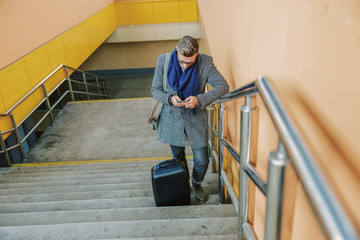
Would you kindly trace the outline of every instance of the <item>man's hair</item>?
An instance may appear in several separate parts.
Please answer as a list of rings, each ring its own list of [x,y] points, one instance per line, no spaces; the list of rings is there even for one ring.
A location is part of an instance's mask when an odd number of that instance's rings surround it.
[[[178,42],[177,47],[179,53],[186,57],[190,57],[199,52],[199,45],[198,41],[190,36],[186,35],[187,36],[183,36]]]

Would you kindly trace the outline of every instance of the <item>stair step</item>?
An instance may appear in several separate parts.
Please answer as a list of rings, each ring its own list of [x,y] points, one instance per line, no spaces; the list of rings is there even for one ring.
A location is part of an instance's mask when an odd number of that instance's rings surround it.
[[[77,192],[102,191],[124,190],[139,189],[137,190],[147,189],[151,189],[151,182],[147,182],[143,183],[135,183],[113,184],[86,185],[82,186],[81,185],[71,186],[63,186],[41,187],[24,188],[2,189],[1,191],[1,195],[23,195],[32,194],[55,193],[65,193],[74,192],[79,193]]]
[[[95,169],[102,170],[112,169],[133,168],[139,168],[137,167],[146,168],[150,168],[155,165],[165,160],[134,161],[122,162],[113,162],[104,160],[104,162],[98,163],[89,163],[89,160],[85,163],[76,164],[70,163],[63,164],[60,162],[54,162],[54,165],[46,165],[30,166],[29,164],[27,167],[25,162],[25,166],[0,168],[0,174],[28,173],[32,173],[37,172],[41,169],[40,171],[44,172],[62,172],[83,171]],[[188,166],[193,166],[193,160],[188,158],[187,162]],[[208,165],[211,166],[211,164]]]
[[[122,178],[131,177],[135,177],[150,176],[150,173],[147,171],[142,172],[138,171],[140,172],[123,173],[119,174],[120,173],[110,173],[106,174],[102,173],[96,174],[90,174],[76,175],[64,176],[58,175],[60,176],[26,176],[28,175],[20,176],[7,176],[6,178],[2,178],[0,174],[0,184],[21,183],[34,182],[46,182],[57,181],[86,180],[112,178],[116,178],[120,177]]]
[[[65,188],[59,187],[51,187],[41,188],[33,190],[32,188],[28,189],[17,188],[11,189],[1,190],[0,203],[12,203],[35,202],[60,201],[69,200],[99,199],[110,198],[118,198],[141,197],[153,197],[151,183],[144,183],[148,188],[140,188],[136,189],[125,186],[126,189],[113,190],[121,187],[115,187],[110,184],[110,186],[106,191],[104,185],[98,185],[93,188],[92,186],[85,186],[86,188],[71,187],[67,186]],[[207,193],[212,194],[216,194],[218,191],[217,179],[213,179],[209,178],[204,181],[202,185]],[[138,184],[134,186],[140,186]],[[123,184],[119,186],[124,186]]]
[[[138,172],[147,172],[149,175],[151,171],[151,166],[147,166],[143,167],[137,167],[135,168],[131,167],[127,167],[100,169],[93,168],[85,170],[76,170],[76,169],[72,171],[60,171],[50,172],[38,170],[39,171],[29,172],[23,173],[22,171],[18,171],[4,174],[6,173],[1,174],[3,179],[3,177],[7,177],[10,175],[15,178],[20,177],[37,177],[58,176],[62,176],[81,175],[100,174],[119,173],[119,174],[127,172],[127,173]]]
[[[136,182],[140,183],[152,181],[150,176],[146,176],[126,177],[121,177],[116,174],[116,178],[102,178],[79,180],[61,180],[61,179],[53,181],[48,181],[30,182],[8,183],[0,183],[0,189],[24,188],[37,188],[46,187],[67,186],[81,186],[94,185],[105,184],[103,185],[110,184],[120,184]]]
[[[33,178],[18,178],[11,181],[6,181],[0,182],[0,189],[23,188],[36,188],[45,187],[68,186],[84,186],[88,185],[111,184],[134,183],[147,182],[151,182],[151,173],[145,173],[147,174],[142,173],[126,174],[113,174],[103,175],[105,174],[97,175],[88,175],[74,176],[75,179],[69,176],[66,178],[59,177],[55,178],[52,177],[48,178],[36,178],[36,182]],[[208,173],[205,177],[204,182],[211,180],[215,182],[218,177],[217,174]]]
[[[92,176],[113,175],[113,176],[126,174],[127,176],[136,175],[151,175],[151,169],[153,165],[143,166],[138,164],[137,167],[123,167],[120,165],[116,167],[107,166],[109,167],[102,169],[97,168],[94,166],[84,169],[79,169],[75,168],[71,170],[67,170],[51,171],[47,170],[42,167],[30,167],[14,168],[14,170],[0,171],[0,183],[8,183],[21,182],[20,179],[24,179],[23,183],[31,179],[36,181],[36,178],[53,179],[68,179],[74,177],[74,179],[85,178],[91,178]],[[189,163],[188,166],[191,173],[193,163]],[[211,173],[210,168],[207,172]]]
[[[236,234],[237,224],[237,217],[219,217],[217,218],[195,218],[177,219],[155,220],[124,221],[106,222],[76,223],[26,226],[12,226],[0,227],[0,239],[50,239],[54,240],[73,239],[101,239],[126,237],[130,238],[145,237],[162,237],[197,236],[224,235],[232,235]]]
[[[204,236],[182,236],[176,237],[172,236],[171,239],[174,240],[238,240],[237,235],[233,234],[234,235],[222,235]],[[147,237],[149,238],[136,238],[136,240],[167,240],[170,238],[166,237],[155,237],[157,238],[151,237]],[[114,238],[108,239],[110,238],[104,239],[98,239],[97,237],[97,240],[132,240],[135,238]]]
[[[139,207],[135,208],[112,208],[106,209],[82,210],[63,211],[41,212],[0,214],[0,226],[13,226],[36,225],[46,225],[53,224],[74,223],[97,222],[120,221],[149,220],[166,219],[193,218],[203,218],[226,217],[235,217],[235,211],[232,205],[197,205],[191,206],[162,207],[151,207],[143,208]]]
[[[122,208],[151,207],[155,207],[154,197],[150,197],[117,198],[100,199],[92,198],[94,199],[77,200],[63,201],[41,202],[14,203],[0,203],[0,213],[17,213],[34,212],[57,211],[87,210],[88,209],[99,209]],[[218,205],[218,194],[210,194],[208,200],[204,205]],[[198,205],[197,201],[192,197],[191,202],[192,205]]]
[[[36,172],[40,168],[47,172],[66,171],[75,171],[91,169],[100,169],[104,170],[111,168],[123,168],[128,167],[126,168],[137,166],[147,167],[151,167],[164,160],[157,160],[137,161],[133,161],[132,162],[130,158],[129,161],[117,162],[112,162],[112,160],[101,162],[103,163],[96,163],[94,160],[94,163],[88,163],[92,161],[86,161],[86,163],[72,164],[63,164],[59,161],[58,163],[54,162],[54,165],[43,165],[28,167],[24,167],[2,168],[0,171],[0,175],[2,171],[7,172],[12,171],[10,172],[15,172],[19,171],[24,172],[30,173],[28,172]],[[192,164],[192,159],[188,160],[188,164]],[[43,163],[46,164],[48,163]]]
[[[0,203],[18,203],[37,202],[60,201],[76,200],[97,199],[122,198],[145,197],[152,197],[153,193],[151,189],[143,189],[142,191],[134,190],[105,191],[92,192],[66,193],[39,194],[20,195],[0,196]]]
[[[75,164],[53,165],[49,165],[28,167],[24,167],[0,168],[0,174],[5,174],[5,175],[9,174],[30,173],[36,173],[40,171],[43,172],[53,173],[60,172],[74,172],[92,170],[98,170],[105,171],[109,169],[122,169],[139,168],[137,167],[146,168],[150,168],[160,162],[158,159],[154,161],[150,161],[128,162],[115,162],[95,163]],[[189,161],[189,164],[192,164],[192,162]]]

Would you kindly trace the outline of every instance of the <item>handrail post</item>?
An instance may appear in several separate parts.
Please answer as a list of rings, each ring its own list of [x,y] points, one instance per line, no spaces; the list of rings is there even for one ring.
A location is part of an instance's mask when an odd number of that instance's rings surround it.
[[[219,167],[218,165],[219,173],[219,202],[221,203],[225,203],[225,192],[224,181],[223,181],[221,173],[223,168],[223,149],[221,140],[223,137],[223,104],[225,103],[220,103],[220,107],[218,110],[218,147]]]
[[[4,152],[6,162],[7,162],[8,167],[11,167],[12,165],[7,149],[7,147],[6,147],[1,131],[0,134],[0,138],[1,146]]]
[[[109,89],[107,80],[105,79],[104,83],[105,81],[105,91],[107,96],[109,97]]]
[[[215,160],[213,156],[214,146],[214,134],[213,130],[214,126],[214,105],[211,105],[209,109],[210,113],[210,138],[211,148],[209,150],[209,156],[211,156],[212,162],[211,160],[212,168],[212,173],[216,173],[216,167]]]
[[[238,201],[239,199],[238,207],[239,205],[238,222],[238,240],[242,240],[244,235],[243,226],[247,222],[248,214],[248,199],[249,177],[243,171],[244,168],[249,161],[250,157],[250,146],[251,124],[251,113],[252,109],[251,96],[247,95],[245,98],[245,104],[241,108],[241,119],[240,142],[240,153],[239,176],[239,196]]]
[[[17,141],[19,144],[19,148],[22,160],[25,159],[25,154],[21,140],[18,130],[18,128],[16,124],[15,119],[12,113],[9,113],[14,129],[14,131],[15,137]]]
[[[59,88],[56,89],[58,96],[61,96],[61,93]]]
[[[85,73],[81,73],[83,74],[83,78],[85,86],[86,94],[87,92],[87,99],[90,100],[90,98],[88,88],[86,77]]]
[[[96,79],[96,83],[98,92],[98,98],[101,99],[100,87],[99,84],[98,77],[94,78]]]
[[[272,151],[269,156],[268,179],[268,192],[266,206],[265,231],[265,239],[268,240],[280,239],[281,227],[282,205],[284,184],[285,168],[290,162],[285,147],[279,138],[279,143],[277,151]]]
[[[67,78],[68,86],[71,96],[72,101],[73,101],[75,100],[73,91],[70,77],[68,70],[68,69],[69,68],[65,67]]]
[[[42,84],[43,89],[46,100],[46,105],[48,109],[50,118],[51,125],[52,124],[54,123],[54,119],[52,111],[51,106],[48,95],[46,89],[45,84]]]

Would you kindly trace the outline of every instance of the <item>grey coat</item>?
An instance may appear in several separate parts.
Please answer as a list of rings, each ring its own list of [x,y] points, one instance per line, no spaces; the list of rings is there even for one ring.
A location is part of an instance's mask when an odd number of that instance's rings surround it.
[[[206,106],[220,97],[229,91],[228,85],[222,75],[217,70],[210,55],[198,54],[199,74],[199,85],[197,98],[198,98],[200,104],[196,108],[196,115],[191,115],[191,116],[184,114],[181,108],[169,104],[168,99],[170,95],[177,95],[177,92],[170,87],[168,83],[166,93],[163,89],[163,79],[165,58],[165,54],[159,56],[158,59],[152,84],[151,91],[153,98],[165,104],[161,112],[157,138],[162,142],[176,146],[184,146],[184,129],[186,134],[192,148],[197,149],[207,146],[207,117]],[[205,93],[205,88],[207,82],[214,88],[210,91]]]

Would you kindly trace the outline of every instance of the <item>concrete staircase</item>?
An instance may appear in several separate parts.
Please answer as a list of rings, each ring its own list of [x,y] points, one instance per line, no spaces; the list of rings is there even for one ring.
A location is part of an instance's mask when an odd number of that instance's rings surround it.
[[[237,219],[233,205],[218,205],[217,201],[218,183],[217,175],[209,171],[203,184],[204,188],[210,195],[208,202],[198,206],[193,198],[191,206],[161,207],[155,207],[152,192],[150,170],[158,161],[145,161],[141,162],[117,162],[30,167],[0,168],[0,239],[52,239],[128,239],[132,238],[145,239],[236,239],[237,225]],[[192,168],[192,162],[189,160],[189,167]]]

